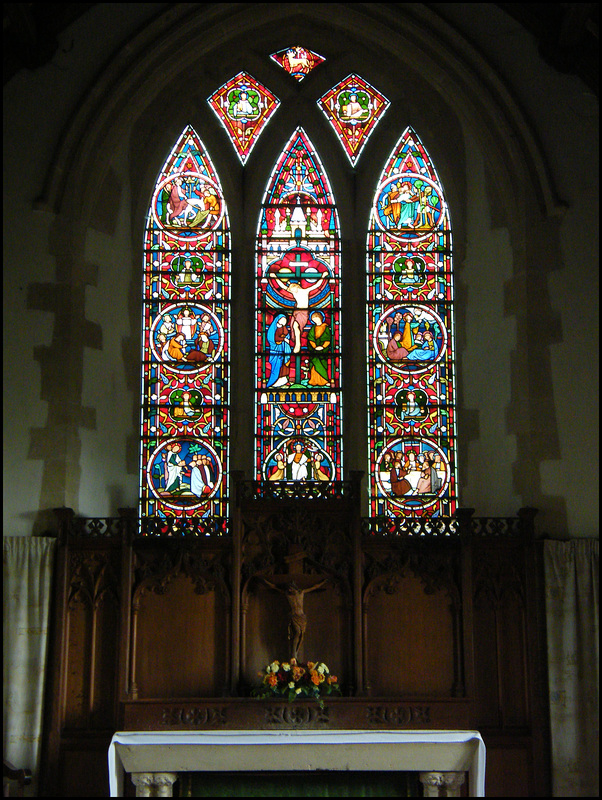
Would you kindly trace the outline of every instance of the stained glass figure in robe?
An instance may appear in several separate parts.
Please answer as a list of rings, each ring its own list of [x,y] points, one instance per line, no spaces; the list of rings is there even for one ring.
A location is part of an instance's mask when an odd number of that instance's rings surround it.
[[[258,232],[256,286],[256,472],[259,479],[307,482],[340,480],[342,472],[340,365],[340,239],[338,217],[331,189],[319,159],[305,132],[300,127],[290,139],[279,159],[269,181],[262,207]]]
[[[351,74],[332,88],[318,100],[318,105],[327,118],[343,147],[352,165],[356,164],[370,136],[390,104],[387,98],[357,74]]]
[[[260,135],[280,104],[278,98],[265,86],[246,72],[240,72],[228,81],[208,98],[208,102],[226,131],[242,163],[246,162]]]
[[[375,192],[367,244],[367,297],[370,497],[371,516],[452,516],[456,506],[455,377],[454,372],[452,246],[450,218],[440,181],[429,156],[415,132],[408,128],[400,139],[386,165]]]
[[[169,517],[183,521],[191,517],[216,518],[228,515],[228,377],[230,276],[230,243],[227,212],[219,179],[204,147],[194,129],[186,127],[161,170],[151,201],[144,239],[142,415],[140,517]]]

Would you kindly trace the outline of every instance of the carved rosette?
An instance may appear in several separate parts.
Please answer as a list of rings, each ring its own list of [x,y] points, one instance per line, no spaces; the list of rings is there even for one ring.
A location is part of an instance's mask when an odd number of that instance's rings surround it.
[[[286,706],[266,706],[265,711],[265,722],[270,725],[286,727],[303,727],[329,723],[329,717],[328,708],[321,709],[318,705],[298,705],[294,703]]]
[[[403,728],[409,725],[418,725],[420,724],[431,725],[431,718],[430,707],[426,706],[413,706],[406,705],[402,706],[370,706],[366,707],[366,718],[369,725],[392,727],[399,727]]]
[[[228,710],[226,706],[216,707],[212,706],[208,707],[187,707],[167,706],[162,710],[161,717],[161,724],[167,726],[172,726],[192,728],[214,728],[226,725],[227,721],[227,714]]]

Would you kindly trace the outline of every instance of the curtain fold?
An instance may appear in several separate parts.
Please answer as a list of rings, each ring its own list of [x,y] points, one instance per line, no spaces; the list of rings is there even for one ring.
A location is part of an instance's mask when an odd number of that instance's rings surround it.
[[[578,796],[596,797],[599,793],[599,646],[598,642],[599,628],[598,591],[599,577],[599,540],[583,539],[566,541],[544,541],[544,560],[546,591],[546,607],[552,760],[553,795],[557,797]]]
[[[4,537],[3,542],[3,680],[3,722],[4,756],[17,767],[31,769],[34,780],[25,795],[33,796],[37,795],[37,776],[39,764],[43,717],[43,704],[50,604],[52,587],[53,565],[56,539],[43,537]]]

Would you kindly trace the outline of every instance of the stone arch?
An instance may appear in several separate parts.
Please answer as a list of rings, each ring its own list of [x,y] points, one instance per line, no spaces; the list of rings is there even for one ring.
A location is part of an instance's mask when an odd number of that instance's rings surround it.
[[[546,382],[554,317],[545,302],[535,330],[525,311],[527,297],[543,287],[553,263],[537,274],[532,253],[555,227],[549,217],[560,209],[544,156],[524,114],[494,70],[469,42],[425,4],[405,4],[402,16],[388,4],[305,4],[303,10],[284,4],[177,5],[160,14],[112,57],[65,128],[37,207],[55,214],[49,250],[57,258],[57,278],[62,290],[48,300],[56,318],[53,344],[35,354],[42,366],[50,412],[47,427],[35,430],[36,446],[46,464],[41,507],[55,506],[58,481],[66,504],[76,506],[81,476],[81,429],[96,427],[94,408],[82,408],[83,349],[103,349],[103,328],[85,317],[86,287],[103,280],[103,268],[86,257],[86,237],[91,227],[98,227],[99,207],[110,193],[119,198],[127,219],[120,246],[125,267],[137,276],[139,238],[153,180],[176,133],[189,122],[198,130],[211,127],[211,156],[223,181],[233,229],[237,230],[233,254],[246,267],[233,296],[234,310],[249,327],[252,311],[240,299],[252,296],[252,227],[230,199],[241,193],[258,209],[265,179],[296,118],[357,59],[356,67],[376,72],[373,80],[385,94],[394,92],[397,111],[371,139],[355,171],[346,165],[324,123],[312,122],[306,130],[319,149],[337,197],[349,265],[343,303],[363,294],[362,247],[349,238],[349,230],[365,230],[374,181],[402,128],[409,124],[419,131],[440,172],[455,219],[457,265],[463,265],[467,250],[466,153],[476,142],[485,161],[487,197],[495,223],[508,228],[512,279],[507,282],[505,315],[516,318],[516,338],[535,346],[511,353],[512,400],[505,409],[507,432],[519,441],[512,485],[524,505],[541,505],[538,469],[542,460],[555,457],[553,403],[546,414],[532,414],[532,421],[552,442],[546,453],[535,453],[536,437],[512,420],[527,405],[536,410],[527,378],[530,364],[536,363]],[[297,110],[291,102],[282,131],[260,140],[246,169],[224,169],[232,160],[231,146],[203,104],[208,94],[240,66],[236,48],[244,45],[250,71],[271,70],[271,87],[282,99],[299,99]],[[287,45],[290,35],[331,42],[332,57],[312,83],[295,84],[263,55],[263,49]],[[137,379],[139,292],[132,282],[126,301],[131,331],[120,343],[129,392],[137,398]],[[69,372],[70,403],[78,411],[69,419],[60,452],[53,448],[52,420],[63,415],[63,388],[55,375]],[[461,451],[479,436],[479,413],[470,397],[464,400],[460,383],[459,406],[468,422],[460,433]],[[465,349],[464,318],[471,296],[460,275],[457,322],[459,353]],[[242,398],[251,391],[251,375],[241,374],[241,392],[233,399],[233,416],[250,414]],[[345,449],[348,468],[363,467],[366,447],[357,440]],[[137,474],[137,433],[132,433],[126,449],[127,474]],[[349,407],[365,408],[362,381],[345,390]],[[349,330],[359,330],[364,312],[353,306],[345,319]],[[155,117],[163,106],[174,114],[171,128]],[[535,219],[539,240],[529,245],[528,227]],[[201,81],[194,93],[187,91],[193,68]],[[362,351],[352,356],[355,368],[366,368]],[[469,459],[460,452],[460,483],[467,483],[462,471]],[[251,451],[250,441],[239,441],[236,452]],[[137,432],[137,411],[132,409],[129,428]],[[249,469],[247,462],[232,462],[232,469]],[[109,232],[116,226],[114,217],[104,221]],[[402,86],[398,75],[410,76]],[[73,308],[81,309],[74,321]]]
[[[424,4],[416,4],[404,9],[403,19],[385,4],[307,4],[302,14],[286,5],[265,3],[240,8],[219,4],[204,7],[174,6],[156,18],[112,58],[69,123],[59,145],[39,203],[57,213],[73,193],[84,195],[90,165],[97,161],[101,174],[114,140],[130,127],[132,117],[153,102],[164,89],[188,68],[230,41],[257,35],[274,40],[283,36],[272,32],[277,26],[298,32],[320,26],[332,35],[350,36],[358,42],[381,51],[384,63],[397,62],[420,74],[492,146],[491,161],[512,184],[512,175],[527,173],[546,213],[555,213],[560,208],[544,156],[524,114],[494,70],[479,52],[458,32]],[[92,186],[98,186],[97,175],[89,180]]]

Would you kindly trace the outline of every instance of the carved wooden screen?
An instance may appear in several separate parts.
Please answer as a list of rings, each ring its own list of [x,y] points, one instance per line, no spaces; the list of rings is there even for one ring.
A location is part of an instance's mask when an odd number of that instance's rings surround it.
[[[379,180],[372,207],[367,244],[367,309],[369,424],[370,514],[377,517],[452,516],[456,502],[453,310],[452,249],[450,218],[440,181],[429,156],[415,132],[408,128],[397,143]]]
[[[228,417],[229,403],[228,366],[230,275],[230,246],[228,218],[220,182],[202,142],[191,127],[185,128],[160,172],[151,200],[144,237],[142,416],[140,517],[145,518],[174,519],[177,526],[197,524],[217,533],[224,532],[228,510]]]
[[[299,127],[287,143],[270,177],[261,210],[257,240],[256,295],[256,472],[258,479],[303,482],[340,480],[342,473],[340,336],[339,310],[340,296],[340,238],[338,217],[328,179],[317,154],[304,131]]]

